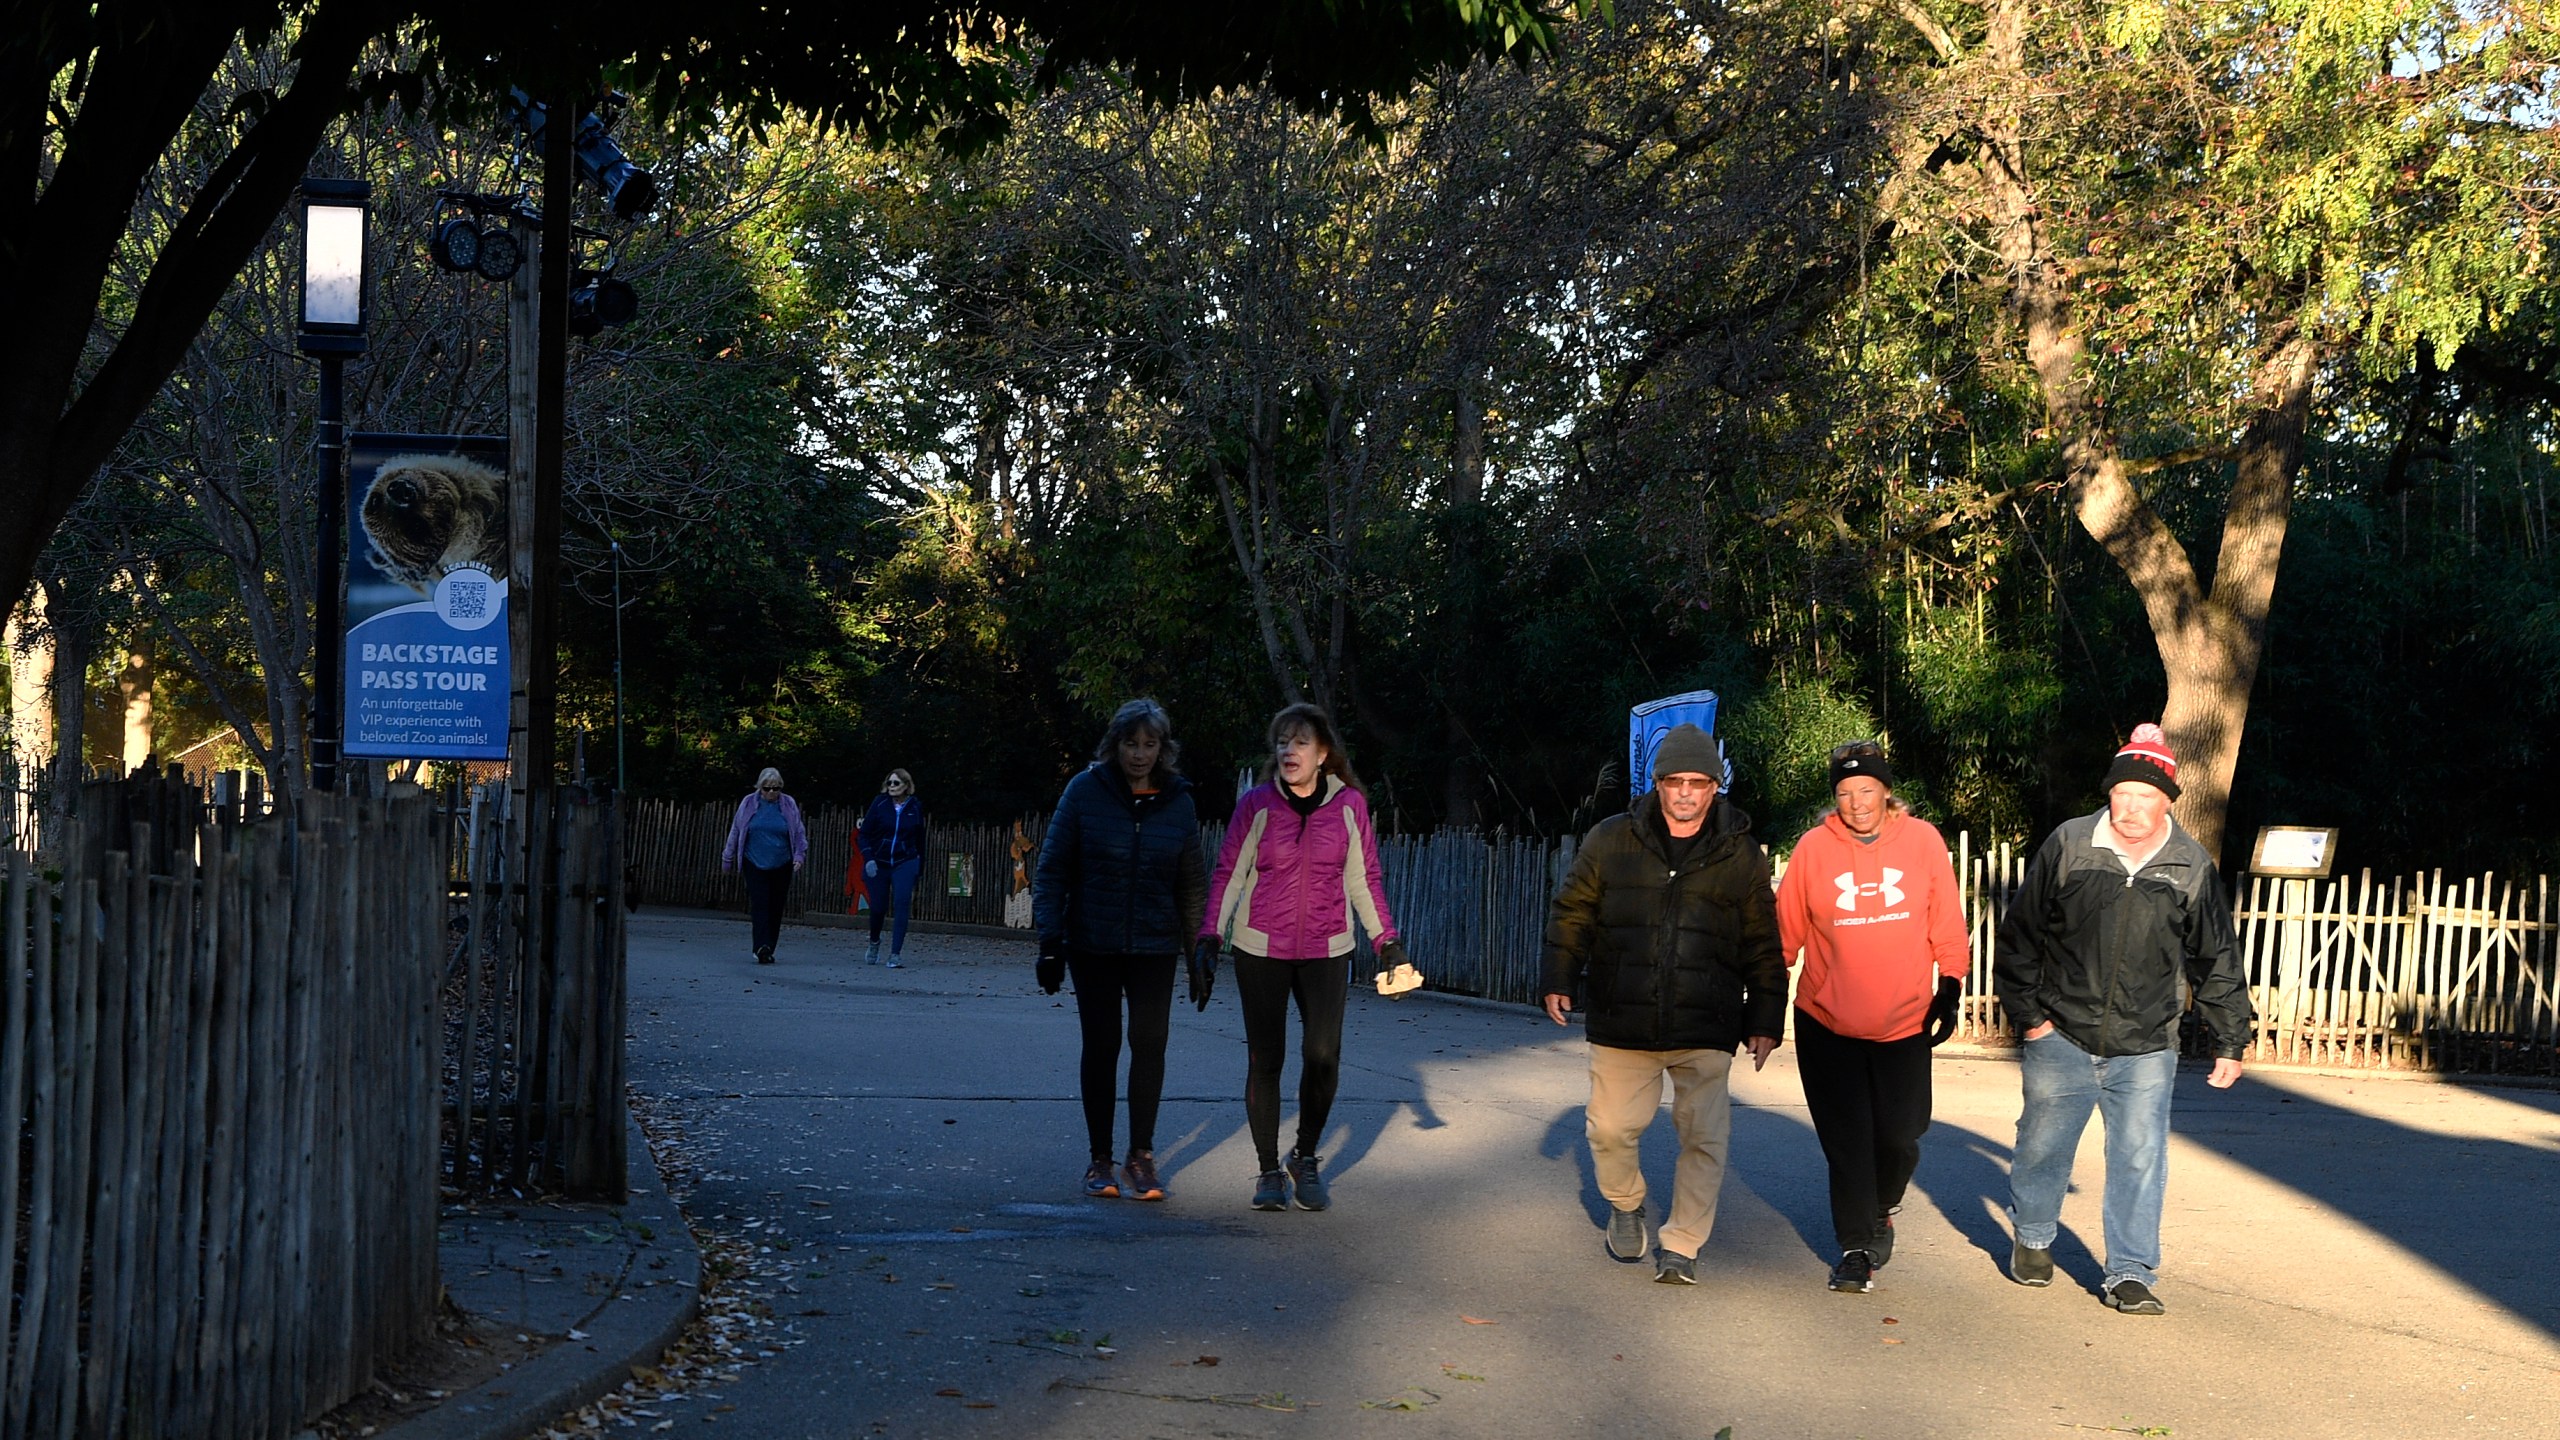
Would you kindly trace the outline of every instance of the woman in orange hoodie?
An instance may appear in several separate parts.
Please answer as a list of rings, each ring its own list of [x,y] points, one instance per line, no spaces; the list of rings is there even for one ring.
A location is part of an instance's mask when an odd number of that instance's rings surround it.
[[[1879,743],[1869,740],[1839,746],[1829,758],[1835,808],[1801,838],[1790,857],[1777,896],[1781,941],[1790,966],[1804,958],[1794,1015],[1798,1067],[1810,1115],[1828,1162],[1834,1230],[1843,1254],[1828,1281],[1834,1291],[1866,1293],[1894,1248],[1892,1220],[1919,1159],[1919,1139],[1931,1120],[1930,1049],[1951,1035],[1970,954],[1957,883],[1943,838],[1892,795],[1893,775]]]

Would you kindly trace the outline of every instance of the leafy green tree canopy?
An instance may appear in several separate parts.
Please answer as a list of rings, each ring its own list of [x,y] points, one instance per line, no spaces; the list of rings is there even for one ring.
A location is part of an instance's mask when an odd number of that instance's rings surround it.
[[[1166,0],[833,3],[829,0],[741,5],[568,3],[525,9],[337,0],[97,4],[42,0],[16,6],[0,43],[0,275],[15,342],[0,360],[0,507],[21,520],[0,541],[0,602],[22,595],[45,543],[176,364],[237,271],[279,215],[331,124],[385,94],[436,92],[486,102],[514,83],[548,96],[623,84],[671,124],[762,123],[796,110],[877,137],[932,135],[961,149],[1000,135],[1022,59],[1037,54],[1039,80],[1086,61],[1121,65],[1149,95],[1170,99],[1258,82],[1299,103],[1358,117],[1435,65],[1482,55],[1526,57],[1550,44],[1559,13],[1538,0],[1304,0],[1233,9]],[[219,68],[237,47],[284,42],[294,63],[290,81],[218,109],[204,103]],[[138,225],[136,199],[162,165],[184,170],[193,196],[172,224]],[[109,286],[110,260],[129,247],[148,252],[131,293]]]

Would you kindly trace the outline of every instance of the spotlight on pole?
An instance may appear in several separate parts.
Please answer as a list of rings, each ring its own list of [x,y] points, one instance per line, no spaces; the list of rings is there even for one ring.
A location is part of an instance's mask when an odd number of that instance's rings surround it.
[[[618,328],[635,318],[638,308],[637,291],[628,283],[613,276],[609,270],[581,269],[575,272],[568,314],[569,334],[581,338],[591,338],[606,328]]]
[[[443,201],[469,211],[441,221],[432,232],[429,249],[436,266],[453,273],[476,274],[495,283],[512,278],[527,258],[524,242],[507,227],[511,219],[526,215],[523,195],[452,190],[438,192]]]
[[[501,282],[511,279],[524,262],[525,254],[523,243],[510,230],[492,229],[480,231],[478,256],[472,268],[485,279]]]
[[[440,223],[432,234],[429,254],[438,267],[451,272],[464,273],[477,271],[483,248],[483,233],[470,217],[455,216]]]
[[[612,214],[626,222],[637,220],[655,209],[658,197],[657,177],[632,162],[608,133],[628,97],[617,92],[607,96],[599,111],[590,111],[578,119],[573,140],[573,152],[580,177],[598,190]],[[547,107],[518,90],[511,91],[528,146],[538,147],[547,121]]]

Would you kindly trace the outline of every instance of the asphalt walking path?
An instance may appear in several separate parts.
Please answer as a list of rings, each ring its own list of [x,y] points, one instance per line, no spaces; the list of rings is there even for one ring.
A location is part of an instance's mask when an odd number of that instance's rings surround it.
[[[2560,1435],[2559,1097],[2548,1092],[2254,1071],[2231,1093],[2179,1076],[2159,1318],[2121,1317],[2098,1302],[2098,1127],[2084,1145],[2050,1290],[2007,1281],[2006,1167],[2018,1108],[2017,1067],[1994,1058],[1939,1057],[1935,1126],[1877,1292],[1833,1295],[1823,1168],[1788,1051],[1738,1078],[1731,1168],[1693,1290],[1609,1260],[1582,1128],[1586,1042],[1522,1008],[1352,992],[1341,1094],[1324,1148],[1336,1204],[1325,1214],[1252,1212],[1241,1019],[1228,983],[1203,1015],[1177,1002],[1158,1152],[1171,1196],[1164,1204],[1085,1200],[1072,997],[1039,994],[1025,944],[916,935],[901,971],[864,965],[858,934],[792,927],[772,968],[751,962],[743,920],[644,913],[631,930],[631,1076],[642,1103],[678,1134],[672,1186],[699,1228],[746,1242],[775,1269],[776,1321],[760,1361],[713,1394],[667,1410],[675,1432],[800,1436],[1464,1436],[2001,1437],[2117,1433],[2179,1437]],[[1673,1148],[1664,1116],[1645,1149],[1657,1216],[1668,1192]]]

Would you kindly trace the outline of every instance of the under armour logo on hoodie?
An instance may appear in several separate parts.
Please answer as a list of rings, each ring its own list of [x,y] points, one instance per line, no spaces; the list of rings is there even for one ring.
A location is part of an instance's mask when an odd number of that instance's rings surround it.
[[[1882,881],[1880,885],[1860,885],[1852,873],[1844,872],[1835,877],[1835,884],[1840,892],[1836,901],[1837,908],[1843,911],[1855,911],[1860,895],[1881,895],[1888,906],[1901,905],[1906,897],[1898,883],[1905,872],[1889,867],[1882,870]]]

